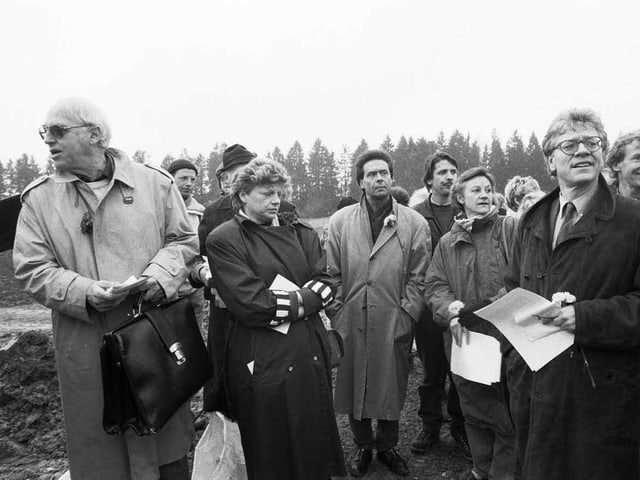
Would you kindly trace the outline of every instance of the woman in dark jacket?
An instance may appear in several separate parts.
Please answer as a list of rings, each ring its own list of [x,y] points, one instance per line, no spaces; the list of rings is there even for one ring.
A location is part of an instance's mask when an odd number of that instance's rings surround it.
[[[464,344],[468,329],[500,339],[500,333],[490,324],[472,315],[461,315],[455,303],[464,311],[473,312],[480,303],[498,296],[503,287],[503,273],[507,265],[508,247],[515,232],[516,218],[501,216],[492,202],[495,184],[493,178],[484,168],[479,167],[468,170],[460,175],[453,187],[453,200],[462,207],[464,213],[457,216],[451,230],[442,237],[436,248],[426,276],[426,299],[434,313],[434,320],[442,326],[449,328],[450,334],[445,335],[445,348],[450,359],[452,335],[458,346]],[[514,444],[515,437],[502,382],[486,385],[468,380],[457,375],[452,375],[459,395],[473,461],[473,469],[466,478],[470,480],[479,479],[514,480],[516,461]]]
[[[278,214],[278,208],[289,179],[282,165],[272,160],[254,159],[236,174],[232,189],[236,217],[215,229],[207,238],[207,254],[219,294],[227,307],[232,325],[227,338],[224,377],[230,412],[239,425],[249,479],[326,479],[330,476],[345,475],[343,455],[333,409],[327,334],[318,312],[333,300],[333,293],[324,270],[325,260],[317,235],[313,229],[301,223],[291,214]],[[291,286],[273,285],[275,278],[289,280]]]

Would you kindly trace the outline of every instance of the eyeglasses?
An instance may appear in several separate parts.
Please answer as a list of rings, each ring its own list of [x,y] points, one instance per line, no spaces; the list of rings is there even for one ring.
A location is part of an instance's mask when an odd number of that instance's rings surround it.
[[[562,152],[568,155],[574,155],[578,151],[580,143],[581,145],[582,143],[588,152],[594,152],[601,148],[601,139],[595,136],[593,137],[589,137],[578,139],[574,139],[566,140],[558,144],[555,148],[559,148]]]
[[[87,124],[82,125],[63,126],[57,125],[42,125],[38,132],[41,138],[44,140],[47,133],[49,132],[55,139],[59,139],[66,135],[67,131],[74,128],[89,127],[93,125]]]

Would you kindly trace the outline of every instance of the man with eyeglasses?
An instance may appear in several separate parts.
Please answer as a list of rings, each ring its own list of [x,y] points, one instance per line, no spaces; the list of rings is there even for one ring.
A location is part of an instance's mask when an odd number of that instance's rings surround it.
[[[519,287],[533,291],[549,299],[557,292],[570,292],[577,302],[562,306],[556,316],[540,320],[576,335],[574,344],[538,371],[532,372],[515,350],[506,347],[505,358],[513,419],[516,427],[517,445],[523,478],[530,480],[580,480],[588,478],[609,480],[638,478],[640,394],[640,209],[635,201],[616,195],[608,187],[601,173],[608,144],[607,135],[599,116],[590,109],[574,109],[562,113],[553,121],[543,140],[542,147],[549,173],[557,178],[558,188],[540,200],[521,219],[505,281],[508,290]]]
[[[49,111],[40,133],[55,164],[55,174],[37,179],[22,192],[22,209],[19,217],[13,253],[15,276],[35,299],[52,310],[54,341],[67,438],[67,451],[72,479],[189,479],[187,457],[193,438],[193,426],[188,405],[183,405],[156,435],[140,436],[129,430],[122,435],[107,435],[102,426],[103,393],[99,352],[103,335],[123,322],[131,311],[137,291],[146,291],[145,300],[155,302],[175,296],[186,277],[197,252],[197,238],[179,192],[170,175],[161,169],[131,162],[123,152],[109,147],[111,130],[102,111],[85,98],[67,98],[56,103]],[[112,289],[132,276],[146,280],[140,287]]]

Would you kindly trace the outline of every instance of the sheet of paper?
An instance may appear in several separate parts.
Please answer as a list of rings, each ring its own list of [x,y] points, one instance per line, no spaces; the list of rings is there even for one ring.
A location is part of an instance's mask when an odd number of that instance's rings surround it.
[[[544,304],[547,300],[534,293],[524,289],[516,288],[495,302],[475,312],[479,316],[493,324],[511,343],[521,355],[531,370],[536,371],[540,369],[550,361],[574,344],[574,334],[559,329],[554,333],[548,333],[543,336],[533,340],[529,337],[536,337],[536,332],[527,333],[527,329],[538,331],[544,328],[534,324],[530,318],[517,325],[514,320],[517,314],[521,318],[526,318],[526,312],[530,312]]]
[[[530,322],[534,322],[538,321],[539,317],[551,317],[556,315],[560,308],[558,305],[530,291],[523,289],[519,289],[523,292],[519,292],[517,297],[519,301],[526,298],[526,303],[518,311],[514,312],[514,320],[516,324],[524,324]]]
[[[127,280],[111,287],[109,287],[108,291],[115,294],[121,293],[130,290],[143,284],[147,281],[147,277],[142,277],[138,279],[134,276],[130,276]]]
[[[497,339],[490,336],[475,332],[469,332],[470,337],[468,344],[464,342],[461,346],[457,346],[454,340],[452,343],[451,358],[451,371],[456,374],[468,380],[488,385],[495,383],[500,381],[501,361],[500,345]]]
[[[523,327],[529,340],[533,341],[557,332],[562,331],[559,327],[552,325],[542,323],[541,319],[547,317],[555,317],[559,312],[560,306],[532,292],[523,289],[522,295],[526,297],[530,302],[527,306],[514,313],[514,322]]]
[[[280,274],[277,274],[270,287],[268,288],[271,290],[280,290],[289,292],[298,290],[300,287]]]
[[[285,291],[289,292],[298,290],[300,287],[283,276],[279,274],[277,274],[274,280],[269,288],[272,291],[278,290]],[[278,325],[270,327],[272,329],[276,331],[285,335],[287,334],[290,327],[290,322],[284,322]]]

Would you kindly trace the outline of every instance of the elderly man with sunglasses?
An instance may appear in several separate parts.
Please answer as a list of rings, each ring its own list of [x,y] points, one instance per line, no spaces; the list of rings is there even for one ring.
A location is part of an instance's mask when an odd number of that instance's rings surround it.
[[[549,173],[557,178],[559,187],[539,201],[521,218],[505,280],[508,290],[520,286],[550,299],[555,292],[570,292],[577,301],[564,303],[556,315],[540,320],[576,335],[574,344],[539,370],[532,372],[515,350],[505,352],[511,404],[523,480],[638,479],[640,399],[640,207],[636,201],[616,195],[608,187],[601,173],[608,144],[606,132],[598,115],[587,109],[575,109],[562,113],[553,121],[544,138],[542,146]]]
[[[19,217],[13,253],[16,277],[38,302],[51,308],[55,349],[67,437],[67,449],[72,479],[189,479],[186,455],[194,437],[188,404],[178,410],[155,436],[139,436],[129,430],[122,435],[107,435],[102,426],[103,396],[99,353],[103,334],[119,325],[131,311],[136,291],[146,291],[145,300],[152,301],[173,297],[184,282],[197,251],[197,238],[179,192],[170,175],[162,170],[131,162],[122,151],[109,148],[110,128],[102,112],[86,99],[72,98],[62,100],[51,108],[40,133],[55,164],[56,174],[38,179],[26,188],[22,195],[22,209]],[[145,280],[136,288],[113,288],[132,276]]]

